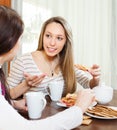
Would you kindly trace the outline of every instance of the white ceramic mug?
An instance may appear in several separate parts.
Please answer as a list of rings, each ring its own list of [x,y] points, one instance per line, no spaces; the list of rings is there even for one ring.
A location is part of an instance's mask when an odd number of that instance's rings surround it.
[[[113,96],[113,88],[108,86],[98,86],[93,88],[97,102],[100,104],[106,104],[110,102],[112,100]]]
[[[28,114],[30,119],[39,119],[41,116],[42,112],[46,105],[46,100],[44,94],[41,92],[28,92],[25,94],[28,110]]]
[[[53,81],[49,83],[49,94],[51,98],[52,101],[59,101],[61,99],[63,91],[64,85],[64,83],[60,81]]]

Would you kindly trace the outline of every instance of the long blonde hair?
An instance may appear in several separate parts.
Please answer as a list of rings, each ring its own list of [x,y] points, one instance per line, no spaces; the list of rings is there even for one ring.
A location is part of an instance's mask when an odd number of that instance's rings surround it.
[[[65,84],[63,95],[63,96],[67,94],[67,93],[71,93],[75,92],[76,88],[76,81],[74,69],[73,53],[72,47],[73,41],[72,37],[72,33],[71,29],[66,20],[61,17],[57,16],[58,17],[53,17],[49,19],[43,24],[40,35],[38,43],[38,47],[37,50],[44,50],[43,45],[43,38],[45,30],[47,26],[47,25],[53,22],[55,22],[61,24],[65,31],[66,38],[66,42],[62,50],[59,54],[59,59],[60,57],[59,64],[64,80]]]

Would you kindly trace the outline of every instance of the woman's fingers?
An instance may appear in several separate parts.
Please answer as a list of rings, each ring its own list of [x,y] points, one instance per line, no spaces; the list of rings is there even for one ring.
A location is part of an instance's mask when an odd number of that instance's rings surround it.
[[[45,75],[41,75],[37,77],[32,80],[32,86],[36,86],[44,79]]]
[[[27,73],[24,73],[25,78],[27,83],[30,87],[35,87],[43,80],[46,75],[45,74],[37,75],[31,75]]]

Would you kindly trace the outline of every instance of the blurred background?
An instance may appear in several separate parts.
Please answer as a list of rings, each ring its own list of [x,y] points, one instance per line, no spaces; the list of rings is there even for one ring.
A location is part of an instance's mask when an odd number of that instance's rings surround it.
[[[107,86],[111,86],[116,89],[117,89],[117,58],[116,54],[117,50],[117,0],[11,0],[11,7],[18,11],[20,15],[21,15],[24,21],[25,25],[25,29],[22,40],[22,45],[21,49],[18,54],[19,55],[36,50],[41,27],[44,21],[51,17],[52,16],[61,16],[65,18],[71,26],[73,34],[73,38],[74,42],[73,41],[74,57],[75,63],[80,64],[82,64],[89,67],[93,65],[91,64],[96,64],[100,65],[101,69],[102,76],[101,77],[101,82],[105,82]]]

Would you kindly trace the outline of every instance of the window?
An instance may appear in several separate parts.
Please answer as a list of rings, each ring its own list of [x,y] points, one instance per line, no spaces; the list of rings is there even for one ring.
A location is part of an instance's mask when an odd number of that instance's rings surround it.
[[[25,25],[25,28],[23,37],[22,52],[23,53],[30,52],[36,50],[38,42],[38,40],[39,36],[42,23],[49,17],[51,16],[51,11],[47,9],[40,4],[42,4],[41,2],[36,0],[32,0],[28,1],[29,0],[23,0],[23,4],[22,15]]]
[[[22,16],[25,24],[25,28],[22,45],[22,52],[20,53],[24,53],[33,51],[37,48],[38,42],[38,38],[39,36],[42,23],[47,19],[52,16],[56,16],[58,15],[63,17],[67,20],[71,27],[73,32],[73,36],[74,44],[73,42],[74,51],[74,55],[75,63],[84,64],[82,65],[93,66],[91,65],[95,63],[99,65],[100,65],[102,74],[102,81],[106,82],[107,85],[113,86],[113,88],[117,86],[117,74],[114,72],[117,72],[117,64],[115,59],[116,55],[116,39],[115,34],[116,36],[116,25],[117,25],[115,21],[116,15],[116,8],[117,4],[116,0],[103,0],[87,0],[36,0],[11,0],[15,2],[20,2],[22,1],[22,6],[20,6],[20,10],[22,7]],[[114,36],[112,37],[112,31]],[[14,8],[17,5],[15,4]],[[114,40],[113,37],[115,37],[115,38]]]

